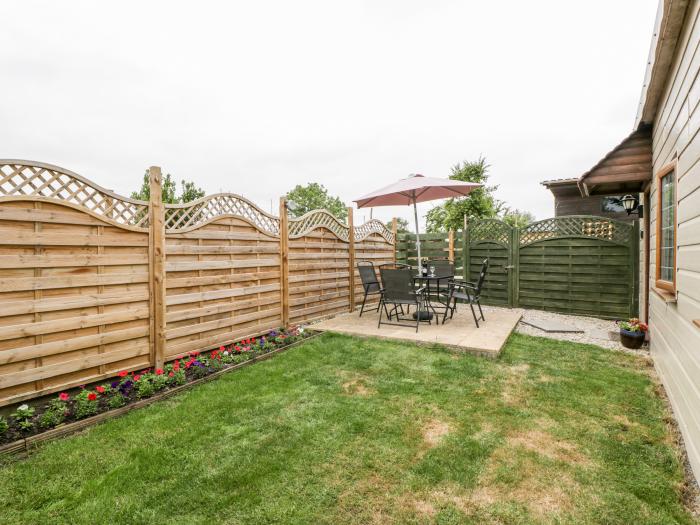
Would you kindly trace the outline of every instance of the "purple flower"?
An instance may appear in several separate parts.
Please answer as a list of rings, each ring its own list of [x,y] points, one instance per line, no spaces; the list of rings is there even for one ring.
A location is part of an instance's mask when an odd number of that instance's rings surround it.
[[[115,381],[111,383],[110,387],[113,389],[117,388],[119,386],[120,382],[119,381]]]
[[[119,390],[120,392],[123,396],[127,396],[133,385],[133,383],[131,380],[127,380],[119,386]]]

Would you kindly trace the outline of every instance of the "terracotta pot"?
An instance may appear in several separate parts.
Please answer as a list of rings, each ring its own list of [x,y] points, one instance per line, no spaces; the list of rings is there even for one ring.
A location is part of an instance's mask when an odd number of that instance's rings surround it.
[[[630,349],[638,349],[644,344],[646,332],[636,332],[620,329],[620,339],[623,346]]]

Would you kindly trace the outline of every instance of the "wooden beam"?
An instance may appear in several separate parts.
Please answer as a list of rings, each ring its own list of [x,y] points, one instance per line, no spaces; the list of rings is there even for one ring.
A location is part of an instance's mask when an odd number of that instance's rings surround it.
[[[353,312],[355,308],[355,251],[354,228],[353,207],[347,207],[348,219],[348,247],[349,257],[348,261],[349,275],[349,311]]]
[[[150,201],[149,207],[150,211],[149,222],[150,226],[149,239],[149,249],[151,299],[152,316],[151,359],[154,367],[162,369],[164,362],[166,339],[165,333],[166,313],[166,306],[165,295],[166,291],[164,263],[165,255],[165,241],[164,208],[162,199],[161,178],[161,168],[153,166],[148,169],[149,175]]]
[[[289,243],[288,220],[286,201],[285,197],[281,197],[279,207],[280,229],[280,270],[281,274],[280,285],[281,292],[282,322],[283,327],[287,328],[289,325],[289,260],[288,262],[289,250],[288,243]]]

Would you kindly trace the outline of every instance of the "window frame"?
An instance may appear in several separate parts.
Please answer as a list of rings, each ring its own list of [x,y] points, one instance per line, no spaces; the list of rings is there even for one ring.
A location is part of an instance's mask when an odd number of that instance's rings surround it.
[[[657,193],[656,200],[656,232],[655,245],[656,251],[655,264],[655,287],[675,294],[676,290],[677,258],[677,225],[678,197],[677,184],[678,180],[677,173],[677,162],[675,161],[663,167],[655,176]],[[669,281],[661,279],[661,227],[662,199],[661,180],[670,173],[673,177],[674,196],[673,203],[674,216],[673,227],[674,236],[673,265],[673,280]]]

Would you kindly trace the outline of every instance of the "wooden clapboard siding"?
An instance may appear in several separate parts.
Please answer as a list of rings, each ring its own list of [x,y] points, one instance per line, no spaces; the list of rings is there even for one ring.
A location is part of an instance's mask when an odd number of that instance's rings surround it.
[[[318,227],[301,237],[290,239],[288,243],[289,257],[289,319],[292,324],[309,321],[317,318],[348,311],[350,304],[350,291],[349,287],[350,263],[348,243],[337,237],[335,233],[324,227]]]
[[[651,181],[648,215],[650,219],[649,266],[649,286],[652,290],[649,296],[650,348],[657,369],[664,384],[680,426],[691,464],[696,474],[700,474],[700,339],[700,328],[692,320],[700,318],[700,161],[700,57],[700,2],[691,2],[687,13],[681,13],[682,27],[669,69],[659,80],[661,87],[657,109],[655,103],[644,103],[646,118],[653,118],[653,171],[655,175],[670,164],[675,163],[677,182],[677,266],[675,303],[653,292],[656,273],[656,223],[658,192],[656,176]]]
[[[250,222],[234,217],[224,217],[185,232],[166,231],[165,263],[166,277],[166,361],[189,351],[200,351],[232,342],[239,336],[245,337],[279,327],[282,323],[281,310],[280,239],[257,230]]]
[[[33,200],[2,200],[0,204],[0,347],[0,404],[17,401],[108,376],[116,370],[149,365],[149,335],[148,234],[119,227],[72,206]]]

